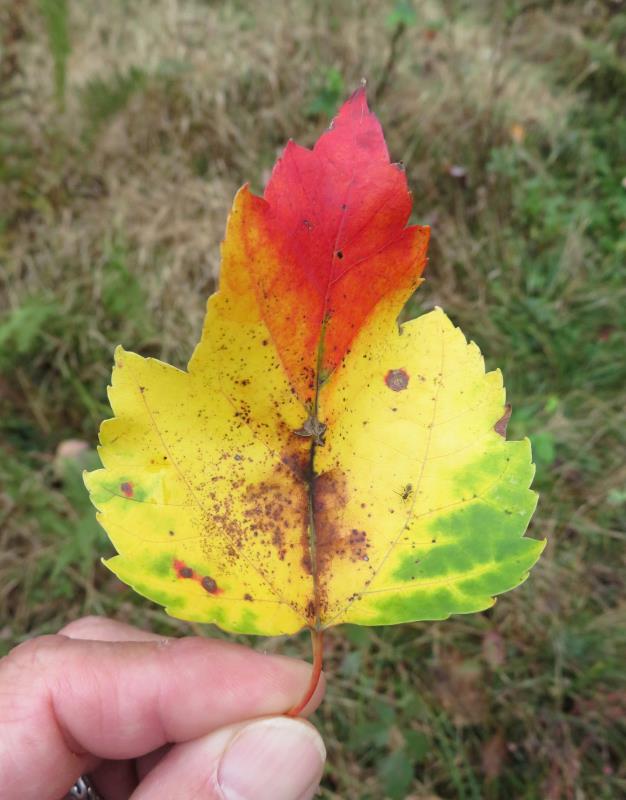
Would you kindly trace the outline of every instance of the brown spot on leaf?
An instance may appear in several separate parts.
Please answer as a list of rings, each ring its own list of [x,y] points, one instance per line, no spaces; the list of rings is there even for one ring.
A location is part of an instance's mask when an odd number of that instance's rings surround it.
[[[127,498],[133,497],[134,491],[132,482],[123,482],[120,486],[120,490]]]
[[[179,559],[173,560],[173,567],[178,578],[186,580],[192,580],[196,582],[207,592],[214,595],[222,593],[222,590],[219,589],[215,580],[209,576],[199,576],[194,570]]]
[[[305,364],[302,368],[303,383],[304,381],[310,390],[314,390],[316,379],[316,373],[314,368]]]
[[[201,586],[208,592],[212,594],[218,593],[218,587],[216,581],[212,577],[208,576],[204,576],[201,580]]]
[[[398,392],[407,388],[409,381],[409,376],[405,369],[394,369],[388,371],[385,377],[385,383],[393,391]]]
[[[351,529],[349,540],[351,545],[356,546],[360,544],[364,544],[367,540],[367,535],[365,531],[361,531],[357,529]]]
[[[505,406],[503,416],[495,423],[494,428],[495,431],[504,438],[506,439],[507,426],[512,412],[512,406],[508,402]]]
[[[193,570],[189,567],[181,560],[175,559],[173,562],[173,567],[178,577],[187,579],[193,577]]]
[[[251,594],[247,593],[245,594],[244,595],[244,600],[250,602],[254,601],[253,600],[253,596]]]

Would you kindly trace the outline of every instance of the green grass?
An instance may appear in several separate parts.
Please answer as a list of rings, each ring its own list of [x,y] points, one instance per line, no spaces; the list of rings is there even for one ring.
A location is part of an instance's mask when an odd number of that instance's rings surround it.
[[[330,632],[327,647],[328,697],[315,718],[330,749],[323,797],[365,799],[616,798],[626,793],[623,670],[625,641],[623,560],[626,513],[624,454],[626,190],[623,184],[626,159],[626,26],[616,3],[407,2],[291,2],[278,12],[272,3],[157,0],[55,3],[26,0],[0,13],[0,653],[29,636],[50,632],[82,613],[101,613],[171,633],[222,634],[173,620],[120,585],[98,562],[112,551],[81,488],[80,470],[93,463],[98,423],[107,415],[106,389],[115,344],[184,365],[199,334],[206,296],[215,288],[225,218],[236,188],[247,179],[260,191],[279,149],[289,137],[310,145],[346,94],[366,76],[394,158],[404,160],[415,203],[414,220],[432,224],[433,240],[425,282],[409,306],[413,314],[439,304],[481,347],[490,366],[502,368],[513,410],[509,437],[532,437],[541,499],[531,530],[550,544],[528,582],[484,613],[437,623],[368,630],[346,627]],[[251,644],[309,658],[307,637]],[[85,440],[89,448],[64,459],[57,448],[69,439]]]

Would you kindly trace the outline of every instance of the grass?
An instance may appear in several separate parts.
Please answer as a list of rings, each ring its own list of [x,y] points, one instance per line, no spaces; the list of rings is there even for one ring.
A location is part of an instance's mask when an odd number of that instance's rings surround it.
[[[624,449],[626,191],[625,180],[626,27],[617,2],[366,2],[260,3],[157,0],[52,3],[23,0],[0,11],[0,651],[85,613],[109,614],[142,626],[180,634],[207,631],[172,619],[122,587],[98,563],[111,550],[81,487],[80,470],[93,462],[98,423],[107,415],[106,390],[114,344],[122,342],[131,349],[184,365],[200,330],[206,296],[215,288],[220,241],[233,192],[247,179],[259,191],[280,148],[289,137],[310,145],[346,94],[366,75],[394,157],[404,160],[415,203],[414,219],[433,226],[427,281],[410,304],[412,315],[440,304],[482,348],[490,366],[501,366],[514,410],[509,436],[532,436],[541,501],[531,532],[549,538],[549,548],[528,582],[484,614],[386,629],[340,628],[329,633],[325,666],[330,676],[329,697],[316,716],[331,753],[322,796],[357,800],[519,798],[616,798],[626,792],[623,669],[624,647],[623,554],[626,508]],[[307,637],[252,644],[309,658]]]

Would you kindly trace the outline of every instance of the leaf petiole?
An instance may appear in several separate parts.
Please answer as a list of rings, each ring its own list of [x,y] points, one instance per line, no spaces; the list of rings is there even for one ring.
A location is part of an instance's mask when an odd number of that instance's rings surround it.
[[[311,636],[313,652],[313,658],[312,671],[309,685],[305,693],[299,702],[284,713],[286,717],[298,717],[308,704],[314,695],[319,684],[323,665],[323,631],[319,630],[311,629]]]

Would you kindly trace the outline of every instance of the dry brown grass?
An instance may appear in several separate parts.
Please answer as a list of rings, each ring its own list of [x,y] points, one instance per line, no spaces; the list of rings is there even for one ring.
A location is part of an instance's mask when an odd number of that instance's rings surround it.
[[[34,152],[44,155],[32,177],[42,209],[23,220],[6,256],[8,304],[15,307],[23,296],[62,283],[67,263],[97,287],[99,265],[106,242],[122,234],[132,248],[153,313],[157,315],[165,354],[183,356],[198,333],[205,298],[218,273],[220,241],[234,190],[246,180],[259,190],[277,153],[289,136],[309,144],[319,132],[319,124],[305,116],[314,81],[330,65],[342,72],[348,90],[364,76],[376,87],[390,45],[383,6],[360,3],[338,12],[335,27],[329,5],[314,2],[304,15],[300,3],[239,5],[140,0],[132,4],[84,2],[72,8],[73,49],[69,61],[66,109],[59,113],[48,76],[52,74],[51,56],[39,16],[23,13],[26,40],[20,53],[21,76],[15,85],[22,98],[15,117]],[[436,239],[443,256],[438,267],[437,297],[456,292],[454,266],[459,256],[470,273],[488,243],[469,251],[464,208],[450,208],[450,219],[441,217],[441,177],[451,165],[462,162],[471,182],[483,180],[485,153],[499,143],[509,141],[513,125],[536,130],[548,143],[559,137],[575,96],[552,93],[539,68],[516,57],[514,36],[504,40],[498,29],[453,19],[432,37],[427,20],[442,21],[442,6],[431,2],[422,12],[427,23],[407,30],[389,87],[376,107],[389,132],[391,152],[407,163],[419,218],[428,218],[437,207]],[[146,84],[86,147],[80,90],[91,80],[109,80],[138,66],[148,75]],[[486,213],[495,213],[487,184],[479,198]],[[98,293],[89,298],[98,306]]]

